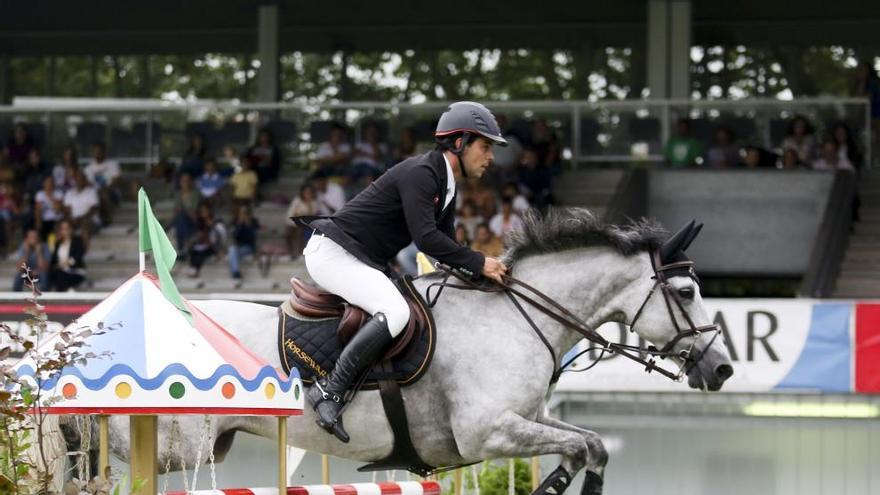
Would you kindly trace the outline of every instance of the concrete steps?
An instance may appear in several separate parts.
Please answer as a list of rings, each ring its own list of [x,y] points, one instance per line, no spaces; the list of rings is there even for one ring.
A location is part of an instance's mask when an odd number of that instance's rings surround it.
[[[867,178],[860,188],[860,195],[862,203],[860,211],[860,221],[854,225],[853,232],[849,238],[848,245],[835,286],[834,297],[841,298],[880,298],[880,175],[874,173],[874,177]]]

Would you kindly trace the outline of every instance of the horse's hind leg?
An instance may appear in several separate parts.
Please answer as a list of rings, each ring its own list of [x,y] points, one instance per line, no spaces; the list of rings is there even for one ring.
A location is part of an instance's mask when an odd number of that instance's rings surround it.
[[[557,428],[526,419],[512,412],[507,412],[495,419],[484,435],[456,435],[456,441],[464,458],[481,459],[512,457],[527,457],[551,454],[560,454],[563,458],[562,464],[545,479],[533,495],[561,495],[571,482],[572,478],[587,464],[591,453],[581,433]],[[601,477],[597,483],[591,483],[591,491],[582,495],[597,495],[601,493]]]
[[[563,430],[575,432],[583,436],[588,448],[589,454],[587,459],[585,476],[581,492],[582,495],[589,495],[601,493],[604,474],[604,470],[608,460],[607,452],[599,435],[592,431],[584,429],[544,415],[539,415],[537,421],[542,424]]]

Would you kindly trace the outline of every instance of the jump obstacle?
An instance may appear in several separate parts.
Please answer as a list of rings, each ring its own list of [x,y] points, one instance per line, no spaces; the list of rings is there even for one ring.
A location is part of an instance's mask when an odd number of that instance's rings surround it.
[[[418,482],[414,481],[398,482],[361,483],[330,485],[308,485],[287,487],[286,495],[441,495],[441,485],[435,481]],[[216,495],[220,493],[227,495],[274,495],[278,493],[278,487],[262,487],[260,488],[239,488],[208,490],[166,492],[165,495]]]

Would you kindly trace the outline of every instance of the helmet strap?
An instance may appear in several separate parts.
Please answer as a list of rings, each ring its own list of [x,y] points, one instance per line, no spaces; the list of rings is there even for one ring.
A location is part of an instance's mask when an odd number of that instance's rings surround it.
[[[461,145],[457,147],[453,147],[450,151],[458,158],[459,163],[459,167],[462,173],[462,175],[466,180],[468,177],[467,171],[463,159],[463,151],[465,147],[471,136],[470,132],[464,132],[461,136]]]

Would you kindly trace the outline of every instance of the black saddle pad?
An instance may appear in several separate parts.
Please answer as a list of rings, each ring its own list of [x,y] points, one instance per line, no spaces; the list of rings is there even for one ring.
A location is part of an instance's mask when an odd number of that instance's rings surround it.
[[[319,378],[326,376],[333,368],[342,348],[336,333],[341,318],[314,318],[301,315],[290,306],[288,301],[279,306],[278,346],[282,364],[285,372],[289,374],[291,368],[297,368],[304,384],[308,386],[314,383],[316,375]],[[436,332],[434,322],[431,314],[421,297],[408,283],[402,288],[410,291],[427,315],[427,327],[398,355],[391,360],[391,373],[382,372],[376,366],[371,370],[362,388],[368,390],[378,388],[377,379],[394,379],[402,387],[411,385],[423,376],[431,361],[436,341]]]

